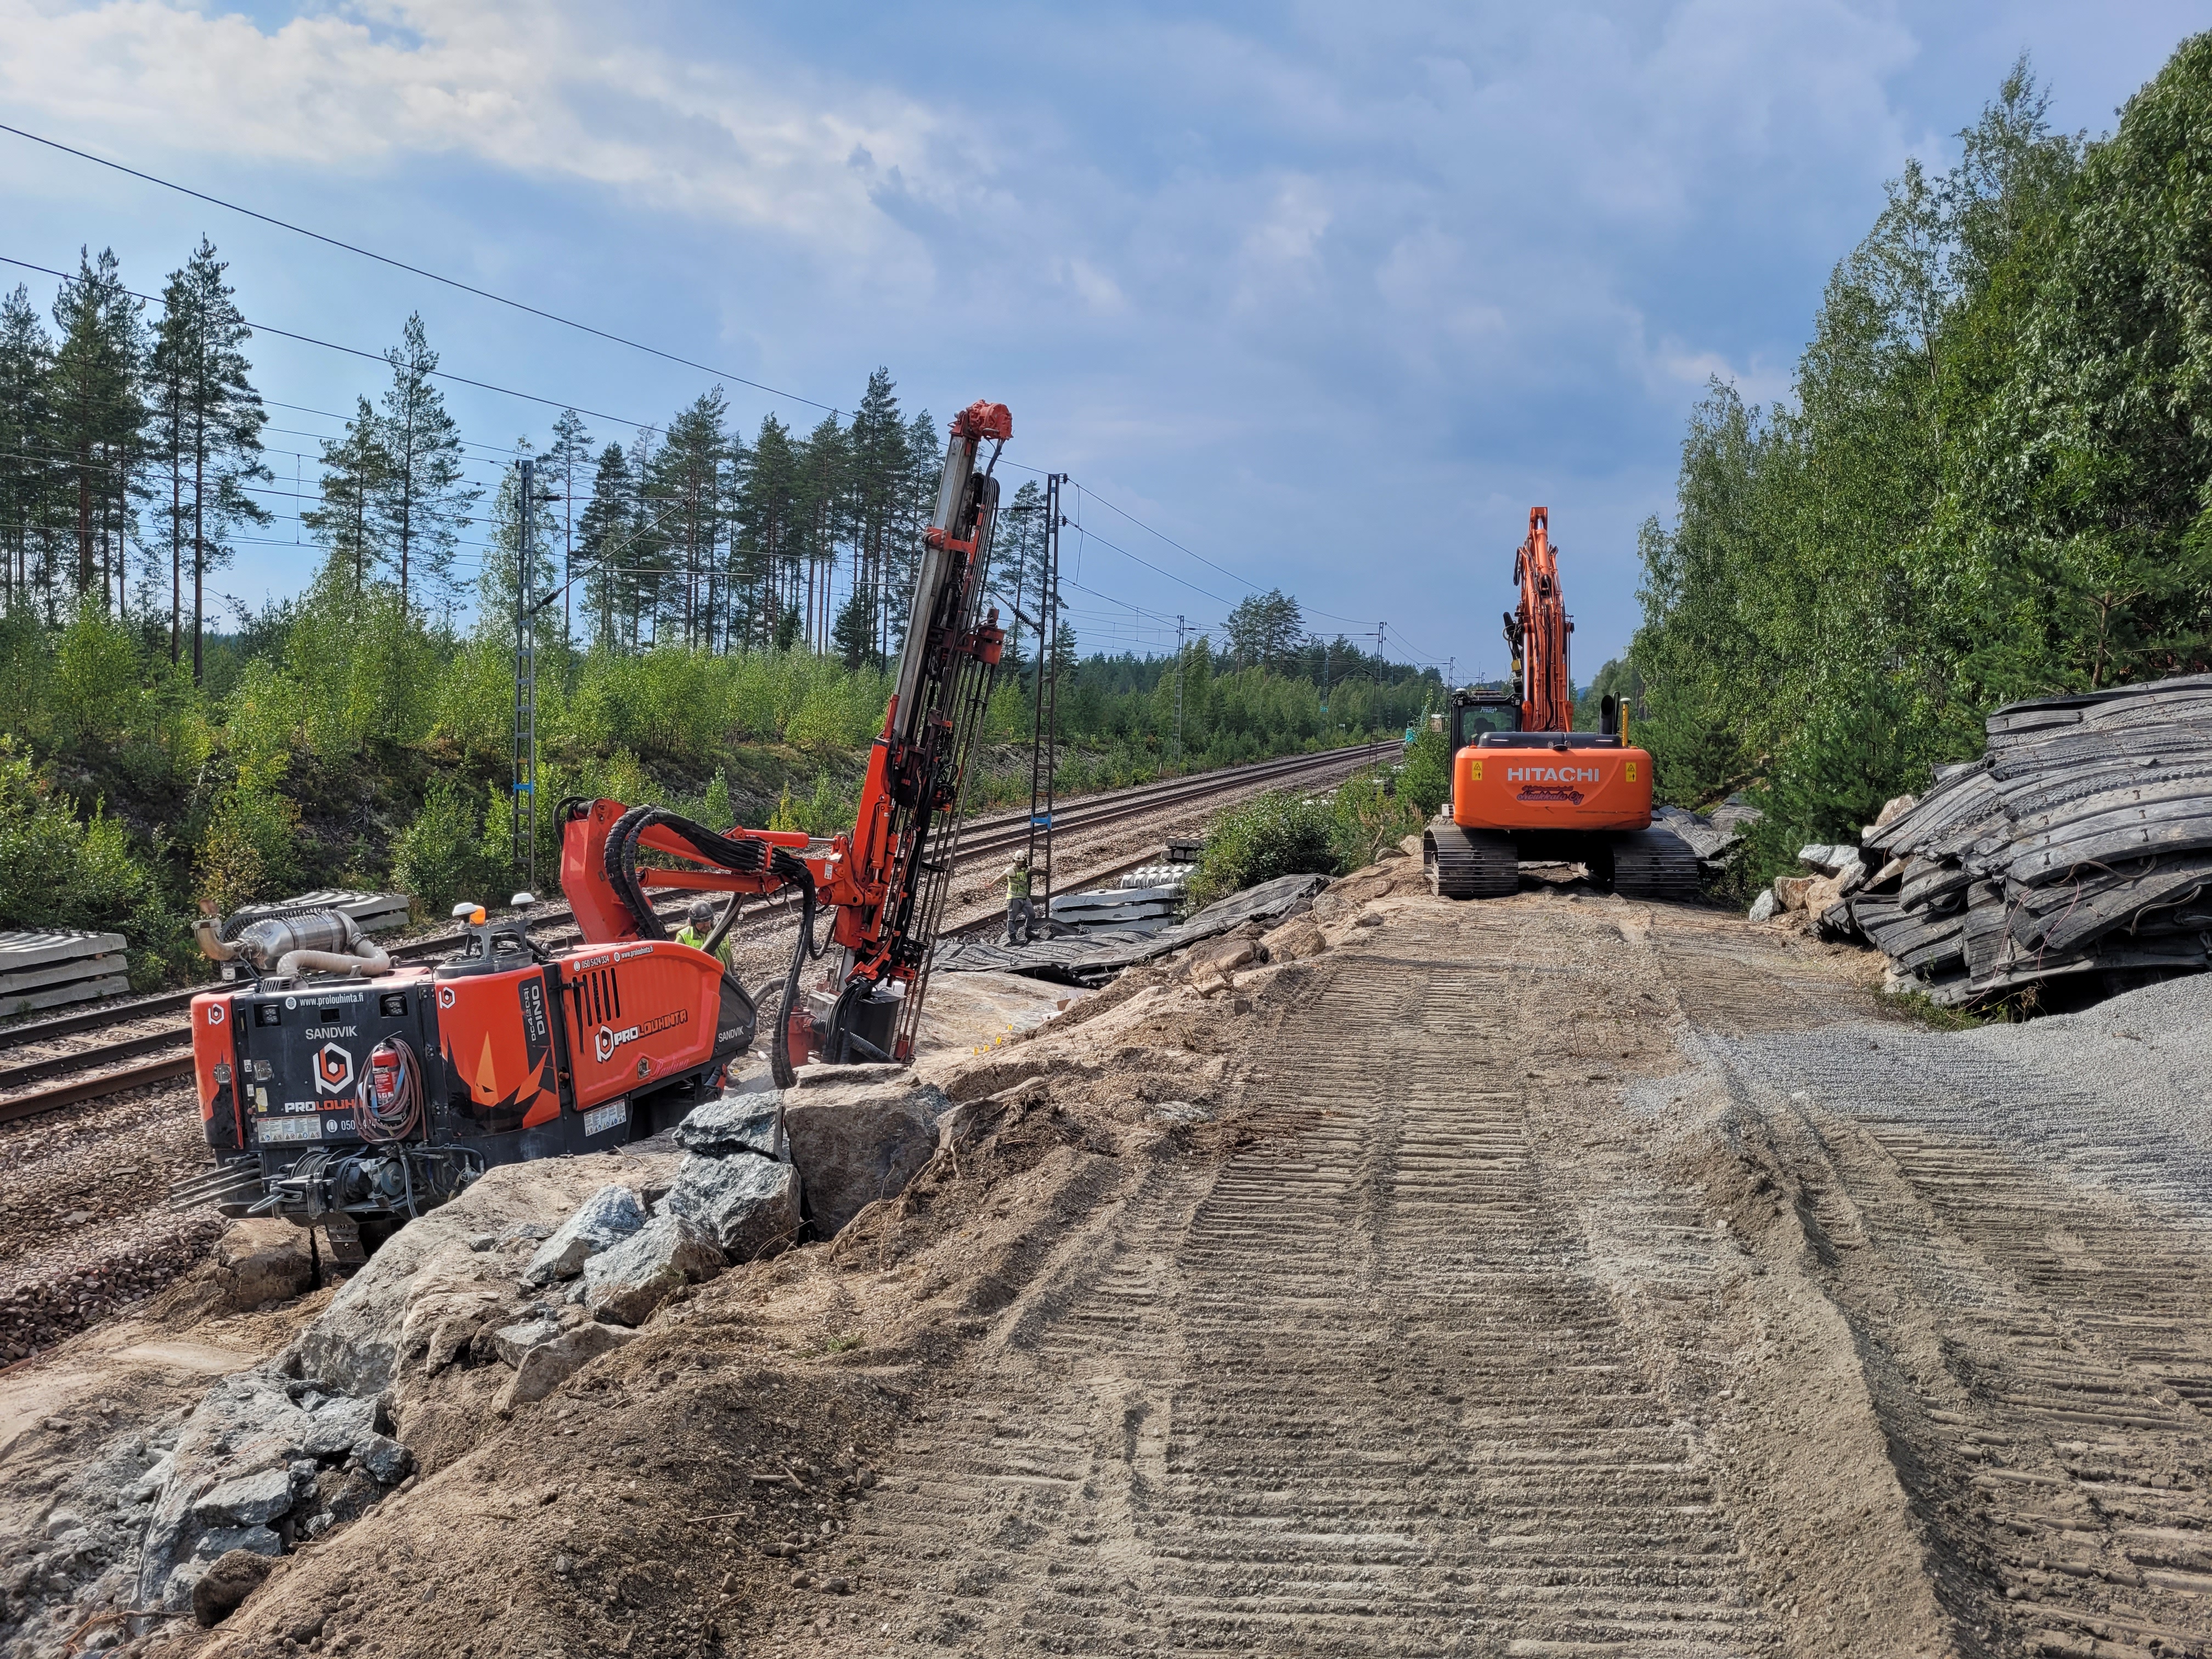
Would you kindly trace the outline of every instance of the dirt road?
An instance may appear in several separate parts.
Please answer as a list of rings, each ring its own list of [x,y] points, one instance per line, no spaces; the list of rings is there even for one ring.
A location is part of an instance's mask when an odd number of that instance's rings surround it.
[[[991,1328],[963,1387],[908,1432],[853,1532],[865,1601],[811,1633],[820,1651],[872,1652],[883,1635],[963,1651],[1529,1654],[2196,1653],[2211,1626],[2202,1390],[2180,1380],[2205,1346],[2204,1186],[2180,1194],[2157,1148],[2134,1150],[2169,1177],[2160,1209],[2024,1173],[2017,1129],[1966,1111],[1907,1122],[1851,1056],[1964,1044],[1878,1018],[1850,962],[1726,916],[1528,891],[1486,906],[1399,896],[1243,1025],[1243,1148],[1214,1166],[1158,1165],[1092,1215]],[[1828,1054],[1824,1097],[1782,1072]]]
[[[871,1205],[832,1241],[729,1269],[538,1403],[503,1406],[504,1363],[431,1364],[427,1316],[402,1328],[391,1411],[422,1472],[364,1516],[302,1545],[225,1625],[150,1628],[124,1652],[224,1659],[321,1644],[353,1659],[621,1652],[639,1659],[907,1653],[1799,1656],[2123,1659],[2205,1656],[2212,1627],[2212,975],[2132,993],[2079,1017],[1933,1033],[1876,1003],[1868,957],[1719,912],[1631,903],[1572,887],[1460,906],[1431,898],[1401,858],[1342,881],[1267,938],[1267,965],[1203,952],[1145,967],[1034,1029],[1006,987],[969,986],[969,1023],[1022,1034],[945,1044],[920,1069],[950,1093],[937,1154],[899,1194]],[[455,1243],[471,1286],[509,1311],[525,1296],[492,1258]],[[10,1475],[64,1480],[74,1440],[36,1462],[27,1433]]]

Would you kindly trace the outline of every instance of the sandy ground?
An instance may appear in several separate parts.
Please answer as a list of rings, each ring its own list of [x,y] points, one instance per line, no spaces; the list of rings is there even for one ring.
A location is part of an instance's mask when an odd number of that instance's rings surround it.
[[[1062,991],[974,985],[924,1068],[965,1105],[960,1131],[901,1197],[871,1206],[835,1241],[723,1274],[538,1405],[495,1410],[503,1366],[455,1367],[420,1385],[440,1430],[418,1483],[293,1556],[226,1625],[149,1631],[146,1650],[191,1655],[1096,1653],[2137,1656],[2203,1654],[2212,1631],[2210,1398],[2212,979],[2162,987],[2033,1027],[1935,1035],[1879,1006],[1864,957],[1715,912],[1631,904],[1568,884],[1472,906],[1433,900],[1401,860],[1342,884],[1229,976],[1153,965],[1061,1012]],[[12,1480],[75,1450],[42,1420],[88,1421],[125,1348],[159,1340],[203,1345],[163,1361],[182,1398],[193,1365],[275,1346],[289,1326],[275,1310],[166,1336],[105,1328],[6,1377]]]

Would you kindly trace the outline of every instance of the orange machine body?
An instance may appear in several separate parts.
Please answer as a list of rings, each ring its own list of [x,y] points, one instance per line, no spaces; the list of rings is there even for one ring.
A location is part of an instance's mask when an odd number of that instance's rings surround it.
[[[1569,743],[1539,747],[1511,744],[1487,746],[1480,739],[1457,751],[1453,763],[1451,817],[1463,828],[1516,831],[1552,830],[1577,832],[1642,830],[1653,818],[1650,756],[1636,748],[1576,746]]]

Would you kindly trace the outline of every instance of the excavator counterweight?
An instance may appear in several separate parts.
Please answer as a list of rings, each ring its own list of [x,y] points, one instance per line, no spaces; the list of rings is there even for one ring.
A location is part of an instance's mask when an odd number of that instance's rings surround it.
[[[1449,701],[1450,799],[1425,833],[1425,860],[1435,892],[1453,898],[1502,896],[1517,890],[1522,860],[1582,862],[1595,878],[1628,896],[1671,898],[1694,896],[1699,869],[1691,848],[1668,830],[1653,828],[1651,757],[1626,742],[1624,714],[1607,698],[1598,732],[1575,732],[1569,644],[1574,626],[1565,610],[1547,507],[1530,510],[1528,538],[1516,550],[1513,577],[1522,591],[1518,607],[1504,618],[1514,677],[1511,690],[1455,690]]]

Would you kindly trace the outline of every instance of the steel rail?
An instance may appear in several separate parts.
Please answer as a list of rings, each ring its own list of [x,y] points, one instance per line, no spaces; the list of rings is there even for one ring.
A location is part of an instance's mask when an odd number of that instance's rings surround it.
[[[1272,759],[1079,797],[1063,807],[1054,827],[1073,829],[1137,813],[1146,801],[1165,804],[1188,797],[1224,792],[1258,778],[1321,767],[1345,757],[1377,753],[1389,745],[1378,743]],[[189,1008],[191,998],[210,987],[197,985],[152,994],[122,1003],[0,1027],[0,1051]],[[1030,815],[1024,810],[975,816],[965,821],[963,835],[1026,832]],[[444,931],[418,939],[395,942],[387,950],[396,961],[437,955],[451,946],[459,933]],[[567,904],[556,902],[536,917],[538,926],[555,922],[571,914]],[[571,927],[538,937],[556,944],[577,931]],[[1008,842],[1003,839],[988,843],[991,850],[1001,850]],[[0,1088],[4,1088],[8,1072],[0,1071]]]
[[[177,1025],[0,1069],[0,1123],[188,1075],[192,1066],[190,1055],[172,1055],[19,1094],[16,1087],[185,1045],[191,1037],[188,1025]],[[1054,832],[1088,830],[1284,777],[1355,769],[1387,753],[1389,744],[1371,744],[1275,759],[1083,797],[1055,815]],[[130,1005],[35,1023],[0,1036],[8,1047],[185,1008],[204,986],[138,1000]],[[969,824],[990,826],[990,832],[960,847],[963,865],[1026,843],[1030,814],[1019,811],[972,819]],[[402,961],[437,955],[451,948],[457,934],[396,943],[388,954]],[[750,931],[773,921],[789,908],[789,901],[776,897],[739,916],[739,927]],[[1079,879],[1104,879],[1143,865],[1146,857],[1086,871]],[[541,938],[550,945],[580,931],[567,927]],[[981,924],[971,920],[951,930],[957,933]]]

